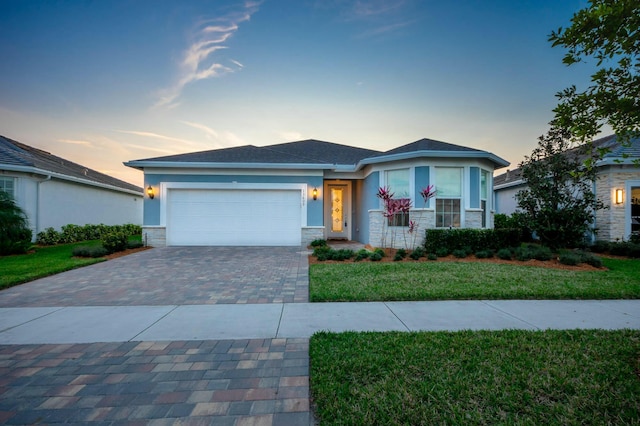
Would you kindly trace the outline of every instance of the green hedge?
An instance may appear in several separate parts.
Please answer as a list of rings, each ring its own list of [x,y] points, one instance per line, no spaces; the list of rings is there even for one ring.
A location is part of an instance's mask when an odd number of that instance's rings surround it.
[[[445,249],[449,252],[456,250],[468,250],[475,252],[489,249],[494,250],[507,247],[517,247],[521,241],[521,231],[518,229],[429,229],[425,231],[425,241],[424,246],[427,253],[434,253],[439,249]]]
[[[61,227],[61,231],[57,231],[50,227],[37,234],[36,243],[42,245],[51,245],[71,243],[92,240],[103,239],[106,235],[114,233],[123,233],[128,236],[131,235],[139,235],[143,232],[141,226],[132,224],[118,225],[114,225],[110,226],[102,224],[95,225],[89,224],[82,226],[69,224]]]

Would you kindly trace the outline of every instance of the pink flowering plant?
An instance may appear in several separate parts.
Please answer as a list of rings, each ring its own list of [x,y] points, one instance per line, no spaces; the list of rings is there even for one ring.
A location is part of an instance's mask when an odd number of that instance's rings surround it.
[[[394,198],[395,195],[387,185],[379,188],[376,195],[383,203],[383,216],[386,219],[383,224],[384,228],[382,242],[382,247],[386,247],[386,237],[390,226],[392,231],[391,248],[395,239],[395,233],[398,228],[402,228],[403,236],[405,243],[405,247],[407,247],[407,233],[411,241],[411,249],[415,248],[418,234],[420,219],[423,212],[419,212],[418,220],[406,220],[413,206],[410,198]],[[429,185],[419,192],[423,200],[425,208],[430,199],[436,196],[435,186]]]

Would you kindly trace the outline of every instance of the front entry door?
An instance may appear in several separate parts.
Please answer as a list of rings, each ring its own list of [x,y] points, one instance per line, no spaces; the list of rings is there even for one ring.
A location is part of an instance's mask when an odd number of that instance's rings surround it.
[[[351,195],[351,186],[350,182],[342,182],[338,183],[327,183],[325,191],[327,195],[325,198],[325,225],[327,239],[343,239],[350,240],[351,236],[351,225],[350,221],[351,217],[351,207],[350,203]]]

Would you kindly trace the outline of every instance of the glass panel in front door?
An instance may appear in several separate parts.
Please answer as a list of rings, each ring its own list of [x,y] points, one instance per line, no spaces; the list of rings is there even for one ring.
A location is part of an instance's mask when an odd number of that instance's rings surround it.
[[[343,223],[344,211],[343,213],[344,189],[342,188],[333,187],[330,189],[331,195],[331,231],[334,233],[339,233],[343,232]]]

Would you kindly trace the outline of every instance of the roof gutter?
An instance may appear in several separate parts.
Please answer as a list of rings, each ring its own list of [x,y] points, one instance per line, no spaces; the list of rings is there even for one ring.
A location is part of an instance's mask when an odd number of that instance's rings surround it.
[[[188,169],[207,168],[230,169],[309,169],[318,170],[335,169],[340,166],[333,164],[320,164],[298,163],[231,163],[209,162],[189,162],[167,161],[137,161],[123,162],[125,166],[141,170],[145,168],[184,168]]]
[[[144,196],[142,191],[136,191],[128,189],[93,181],[86,179],[78,178],[63,174],[49,171],[33,167],[25,166],[3,165],[4,170],[29,173],[35,173],[46,177],[45,181],[49,180],[53,177],[59,179],[107,189],[139,196]]]
[[[368,164],[373,164],[421,157],[442,158],[484,158],[493,162],[499,168],[510,166],[509,162],[491,153],[484,151],[432,151],[422,150],[420,151],[416,151],[366,158],[360,161],[357,166],[356,169]]]

